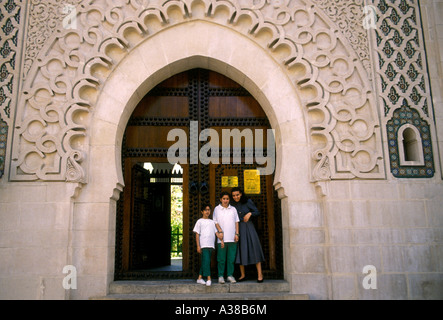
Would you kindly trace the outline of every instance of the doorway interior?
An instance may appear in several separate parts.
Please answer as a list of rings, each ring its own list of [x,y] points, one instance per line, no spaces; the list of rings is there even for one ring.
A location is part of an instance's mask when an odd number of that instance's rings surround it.
[[[175,163],[168,162],[168,151],[175,141],[168,141],[168,133],[174,129],[181,129],[190,140],[194,129],[190,122],[198,123],[198,132],[210,128],[217,132],[221,140],[209,142],[221,144],[223,129],[257,129],[266,130],[271,128],[265,113],[251,94],[235,82],[219,73],[202,69],[193,69],[176,75],[164,81],[148,93],[139,103],[128,122],[122,146],[122,159],[125,187],[117,205],[115,280],[181,279],[194,278],[199,270],[199,256],[196,251],[195,238],[192,231],[195,223],[201,216],[199,208],[203,204],[210,203],[213,208],[218,204],[218,196],[221,191],[229,190],[234,186],[245,188],[248,173],[256,171],[262,164],[246,161],[246,156],[254,150],[255,137],[251,140],[243,139],[239,148],[222,149],[218,157],[228,156],[232,161],[206,164],[190,162],[190,149],[191,141],[187,141],[186,161]],[[280,201],[273,187],[273,174],[259,176],[254,191],[247,195],[257,206],[262,214],[254,222],[261,241],[266,260],[262,265],[266,279],[283,279],[282,233]],[[241,155],[241,161],[234,163],[235,156]],[[199,149],[207,142],[197,141]],[[264,153],[267,147],[265,138]]]

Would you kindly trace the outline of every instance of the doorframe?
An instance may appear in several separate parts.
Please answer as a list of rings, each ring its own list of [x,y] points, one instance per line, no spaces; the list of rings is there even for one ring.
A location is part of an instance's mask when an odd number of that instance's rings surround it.
[[[252,94],[264,110],[275,133],[276,141],[276,162],[274,185],[282,202],[282,210],[284,270],[285,278],[290,278],[292,271],[289,228],[293,216],[290,212],[292,203],[301,197],[305,201],[316,201],[315,187],[310,180],[311,165],[306,120],[307,116],[294,85],[289,78],[287,72],[271,54],[260,46],[252,39],[234,30],[202,20],[190,23],[183,23],[166,28],[150,37],[128,53],[124,57],[109,76],[98,97],[91,124],[89,163],[90,180],[77,200],[94,210],[94,204],[107,202],[110,222],[115,221],[116,202],[124,186],[121,158],[121,147],[125,128],[134,109],[143,96],[158,84],[177,73],[194,68],[205,68],[225,75],[241,85]],[[109,224],[109,245],[106,249],[106,263],[100,274],[105,278],[107,284],[113,281],[115,256],[115,227]],[[202,41],[202,36],[213,34],[221,41]],[[165,50],[160,43],[174,43],[174,50]],[[181,42],[174,41],[178,31],[182,35]],[[103,160],[103,154],[115,155]],[[195,34],[199,34],[199,41],[195,41]],[[242,48],[242,54],[237,53],[238,48]],[[297,177],[296,184],[293,177]],[[107,134],[103,135],[105,129]]]
[[[192,171],[188,171],[193,166],[183,165],[183,184],[187,187],[183,198],[184,202],[183,272],[171,271],[153,272],[139,268],[134,269],[133,258],[133,247],[132,238],[136,229],[134,222],[133,200],[134,186],[133,173],[134,166],[148,162],[167,163],[166,156],[167,152],[163,144],[144,147],[131,139],[130,135],[125,137],[122,155],[125,182],[129,184],[123,189],[123,199],[120,199],[118,209],[116,255],[116,280],[147,279],[158,279],[182,277],[189,277],[189,273],[196,270],[194,264],[198,263],[193,256],[192,229],[193,218],[198,210],[193,197],[187,191],[190,182],[195,180],[195,172],[201,173],[203,163]],[[146,110],[144,100],[147,96],[171,96],[170,92],[175,92],[172,96],[188,97],[190,104],[182,107],[190,109],[188,117],[201,122],[200,130],[222,126],[217,120],[222,117],[224,125],[251,129],[256,128],[270,130],[268,119],[260,112],[253,117],[249,116],[241,116],[229,113],[210,116],[210,97],[218,97],[221,89],[228,97],[236,97],[241,100],[243,96],[253,97],[244,88],[230,80],[222,86],[216,81],[211,85],[211,74],[220,75],[222,79],[230,79],[220,74],[206,69],[199,68],[186,71],[166,80],[181,78],[186,74],[187,83],[185,92],[177,92],[173,91],[174,85],[161,85],[148,92],[136,109],[137,114],[144,114],[138,109]],[[283,273],[282,268],[281,226],[280,211],[281,205],[273,187],[273,174],[261,177],[262,183],[263,197],[260,201],[260,211],[264,212],[257,223],[267,226],[262,229],[266,260],[264,272],[269,279],[281,279]],[[205,169],[204,180],[210,181],[210,195],[208,200],[199,199],[198,203],[209,200],[214,209],[216,205],[215,192],[221,192],[217,187],[215,169],[222,160],[221,155],[216,164],[211,162]],[[132,115],[128,126],[141,128],[145,125],[171,126],[169,118],[171,114],[153,117],[151,125],[148,116],[141,122],[134,119],[137,115]],[[250,108],[261,108],[255,99],[251,101]],[[139,140],[150,140],[149,135],[139,133]],[[232,154],[228,163],[238,167]],[[241,165],[261,167],[258,163],[253,164],[245,164],[245,158]],[[159,123],[163,116],[166,123]],[[202,102],[196,102],[197,95]],[[128,135],[129,127],[125,130]],[[241,120],[248,120],[246,124]],[[225,121],[232,119],[229,123]],[[181,123],[180,128],[185,124]],[[190,266],[194,267],[191,271]]]

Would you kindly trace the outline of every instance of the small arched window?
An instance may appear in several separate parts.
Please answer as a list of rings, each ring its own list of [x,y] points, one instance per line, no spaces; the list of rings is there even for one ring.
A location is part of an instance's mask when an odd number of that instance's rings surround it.
[[[400,165],[405,166],[420,166],[424,165],[424,160],[422,144],[420,133],[416,127],[409,124],[406,124],[401,127],[398,132],[398,142],[400,157]]]

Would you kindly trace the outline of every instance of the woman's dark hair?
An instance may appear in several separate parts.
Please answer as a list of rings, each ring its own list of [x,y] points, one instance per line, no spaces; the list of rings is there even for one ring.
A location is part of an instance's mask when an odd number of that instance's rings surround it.
[[[231,189],[231,196],[233,192],[237,192],[237,191],[241,193],[240,202],[241,203],[246,203],[248,200],[247,195],[246,197],[242,189],[238,187],[235,187]]]
[[[209,207],[211,211],[212,208],[210,204],[203,204],[201,207],[201,212],[205,210],[207,208],[205,207]]]

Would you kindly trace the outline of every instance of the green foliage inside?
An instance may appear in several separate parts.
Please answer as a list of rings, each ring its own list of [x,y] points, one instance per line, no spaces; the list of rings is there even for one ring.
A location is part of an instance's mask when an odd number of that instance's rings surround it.
[[[183,230],[183,190],[182,186],[172,185],[171,188],[171,231],[172,235],[171,239],[172,243],[171,250],[171,258],[178,257],[182,257],[182,252]]]

